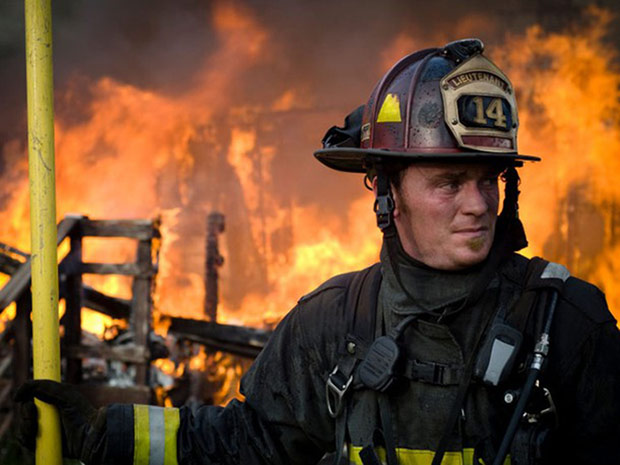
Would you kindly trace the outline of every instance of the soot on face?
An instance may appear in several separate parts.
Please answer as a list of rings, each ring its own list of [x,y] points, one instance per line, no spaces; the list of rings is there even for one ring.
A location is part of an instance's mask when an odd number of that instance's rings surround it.
[[[485,239],[483,237],[479,237],[469,240],[467,243],[467,247],[474,252],[478,252],[484,247],[485,243]]]

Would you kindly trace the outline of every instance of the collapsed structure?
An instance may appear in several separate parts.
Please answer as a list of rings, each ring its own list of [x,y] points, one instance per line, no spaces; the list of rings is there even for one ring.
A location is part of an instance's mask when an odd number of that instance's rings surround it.
[[[82,392],[97,406],[114,402],[163,403],[166,396],[155,392],[165,384],[173,388],[173,381],[162,382],[151,362],[168,357],[172,352],[179,352],[173,345],[188,342],[201,345],[211,350],[221,350],[233,354],[251,358],[256,356],[268,338],[269,331],[219,324],[214,321],[217,302],[217,272],[214,268],[223,259],[207,260],[208,301],[214,303],[211,322],[171,317],[167,341],[153,331],[153,282],[158,269],[157,241],[160,237],[158,220],[93,220],[85,216],[66,216],[58,225],[58,246],[67,240],[71,247],[59,264],[60,297],[65,303],[65,311],[60,320],[62,327],[61,355],[63,362],[63,380],[80,386]],[[30,259],[29,255],[8,245],[1,245],[0,250],[0,272],[11,277],[0,291],[0,315],[14,302],[16,316],[9,320],[0,335],[0,438],[7,432],[13,418],[11,399],[13,388],[20,385],[31,376],[31,336]],[[136,241],[136,261],[128,263],[95,263],[83,261],[82,240],[86,237],[127,238]],[[114,275],[128,276],[132,279],[131,300],[108,295],[83,283],[83,274]],[[112,337],[100,339],[82,330],[82,311],[85,307],[120,321]],[[176,394],[170,403],[183,404],[192,391],[191,386],[184,395]],[[208,237],[208,248],[217,251],[217,242],[212,233]],[[223,223],[223,215],[218,214],[217,220]],[[176,353],[176,363],[181,357]]]

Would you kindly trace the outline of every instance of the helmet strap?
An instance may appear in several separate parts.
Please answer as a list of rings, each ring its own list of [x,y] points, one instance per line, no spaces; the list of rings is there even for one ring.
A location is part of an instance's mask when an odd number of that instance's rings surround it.
[[[394,209],[394,201],[390,187],[389,180],[382,163],[379,161],[374,164],[376,172],[377,186],[377,194],[373,208],[375,212],[378,226],[384,234],[389,233],[396,234],[394,223],[393,213]]]
[[[384,241],[392,270],[401,289],[411,301],[416,301],[401,280],[400,269],[397,258],[399,252],[404,253],[396,228],[393,215],[395,205],[392,194],[389,179],[381,160],[375,160],[373,165],[375,170],[377,182],[377,195],[374,205],[374,209],[377,219],[377,225],[383,233]]]

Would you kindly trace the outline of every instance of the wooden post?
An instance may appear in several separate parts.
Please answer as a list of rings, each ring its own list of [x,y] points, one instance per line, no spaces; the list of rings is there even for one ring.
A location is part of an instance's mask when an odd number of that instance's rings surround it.
[[[30,377],[31,355],[30,345],[31,333],[31,322],[30,318],[31,310],[31,297],[29,292],[24,292],[16,301],[16,315],[13,326],[14,335],[13,358],[12,364],[13,378],[13,383],[16,389]]]
[[[151,294],[153,267],[152,260],[151,239],[138,241],[138,245],[136,265],[143,272],[134,278],[133,287],[133,296],[131,322],[131,326],[134,332],[135,344],[139,347],[144,347],[146,356],[144,362],[136,365],[136,384],[141,385],[147,384],[148,378],[148,361],[150,357],[148,349],[148,337],[151,325]]]
[[[222,266],[224,262],[224,258],[219,254],[218,236],[224,231],[225,225],[224,215],[218,212],[213,212],[208,215],[207,222],[206,268],[205,273],[205,293],[204,310],[210,321],[217,322],[217,308],[219,299],[218,290],[218,268]]]
[[[81,345],[82,328],[81,330],[81,314],[83,295],[82,277],[79,264],[82,262],[82,237],[79,228],[70,235],[70,252],[68,258],[75,266],[70,266],[69,271],[66,277],[65,290],[66,315],[64,319],[65,326],[64,343],[64,347],[69,347]],[[81,358],[67,356],[66,375],[66,380],[71,383],[78,384],[82,381],[82,362]]]

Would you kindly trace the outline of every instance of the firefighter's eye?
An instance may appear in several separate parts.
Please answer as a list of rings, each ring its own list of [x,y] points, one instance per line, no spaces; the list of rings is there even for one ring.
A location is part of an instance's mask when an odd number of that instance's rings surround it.
[[[448,180],[439,184],[439,188],[444,191],[448,192],[452,192],[457,191],[459,190],[462,184],[460,180]]]
[[[480,183],[482,187],[494,187],[497,185],[498,181],[498,177],[496,176],[490,176],[482,179]]]

